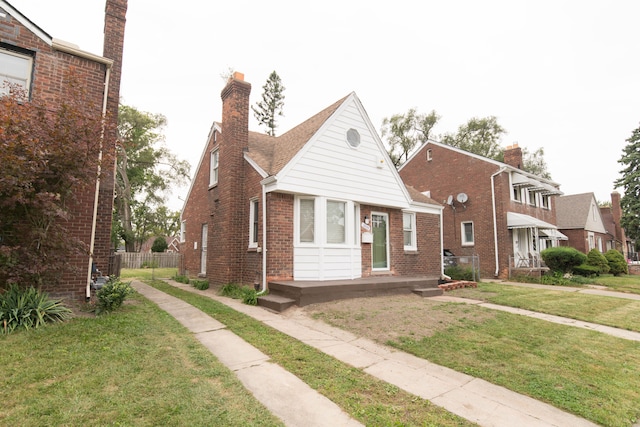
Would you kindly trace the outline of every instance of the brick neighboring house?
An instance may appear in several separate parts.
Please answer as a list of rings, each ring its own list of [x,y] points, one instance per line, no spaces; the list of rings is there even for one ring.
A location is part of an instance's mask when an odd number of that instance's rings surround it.
[[[390,276],[435,275],[439,279],[442,271],[440,221],[442,206],[431,199],[405,186],[390,160],[382,143],[357,96],[353,92],[279,137],[274,137],[248,130],[250,85],[241,73],[235,73],[222,91],[222,121],[213,123],[182,212],[181,252],[184,256],[183,274],[204,276],[214,285],[232,283],[255,284],[266,288],[271,280],[295,280],[327,281],[382,275]]]
[[[69,70],[73,69],[77,78],[83,83],[88,99],[112,118],[117,119],[127,0],[107,0],[105,8],[104,43],[103,57],[81,50],[78,46],[53,38],[5,0],[0,0],[0,81],[8,80],[27,89],[30,100],[46,101],[51,109],[56,109],[64,95],[64,77]],[[90,296],[91,266],[94,262],[103,273],[107,273],[111,246],[111,223],[114,189],[114,165],[103,165],[100,177],[89,189],[79,194],[77,202],[70,208],[69,233],[79,238],[89,247],[93,246],[93,261],[89,255],[77,257],[70,262],[76,271],[70,271],[65,274],[60,285],[46,290],[53,295],[74,299],[84,299]],[[104,146],[104,153],[113,153],[116,146]],[[69,17],[69,25],[73,24],[73,18]]]
[[[180,242],[178,237],[174,236],[159,236],[164,238],[167,243],[167,248],[165,252],[168,253],[180,253]],[[140,253],[151,253],[154,242],[158,236],[153,236],[155,237],[151,237],[141,245]]]
[[[567,246],[572,247],[586,254],[592,249],[598,249],[601,253],[605,253],[612,237],[608,235],[601,212],[593,192],[579,194],[565,195],[557,198],[556,205],[557,224],[559,231],[568,237],[568,240],[562,242],[562,246]]]
[[[444,246],[458,256],[479,256],[481,277],[508,277],[513,268],[523,268],[529,273],[540,273],[539,252],[545,248],[558,245],[558,240],[566,237],[559,233],[556,226],[555,199],[561,192],[557,183],[521,170],[522,160],[522,149],[516,145],[507,147],[505,151],[505,164],[434,141],[427,141],[400,167],[399,172],[404,182],[422,192],[428,192],[432,198],[444,204],[443,221]]]
[[[619,192],[613,191],[611,194],[611,206],[604,206],[600,207],[600,211],[605,228],[607,231],[607,240],[605,244],[605,250],[615,249],[621,252],[627,260],[634,261],[638,261],[638,254],[636,251],[634,242],[626,236],[625,230],[621,226],[622,211],[620,202],[621,196]]]

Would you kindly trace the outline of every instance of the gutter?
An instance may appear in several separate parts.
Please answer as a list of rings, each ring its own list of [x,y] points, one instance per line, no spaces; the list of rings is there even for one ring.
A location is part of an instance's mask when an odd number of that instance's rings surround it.
[[[256,295],[264,295],[267,291],[267,280],[266,282],[267,275],[266,271],[267,263],[267,259],[266,255],[267,249],[267,223],[266,190],[266,185],[264,182],[262,185],[262,223],[263,227],[262,240],[262,280],[261,289]]]
[[[498,246],[497,223],[496,202],[495,193],[495,189],[494,178],[498,175],[505,171],[507,167],[503,165],[498,171],[491,175],[490,179],[491,181],[492,199],[493,221],[494,241],[495,263],[495,271],[494,276],[497,277],[499,276],[499,259]]]
[[[100,139],[98,161],[99,159],[96,180],[95,192],[92,219],[89,253],[89,259],[87,273],[87,281],[85,299],[88,303],[91,298],[92,266],[93,266],[95,242],[95,237],[97,222],[97,214],[99,202],[99,192],[100,184],[101,166],[103,155],[104,125],[106,114],[110,79],[112,62],[104,62],[107,66],[104,83],[105,87],[103,99],[102,114],[103,121],[102,132]]]

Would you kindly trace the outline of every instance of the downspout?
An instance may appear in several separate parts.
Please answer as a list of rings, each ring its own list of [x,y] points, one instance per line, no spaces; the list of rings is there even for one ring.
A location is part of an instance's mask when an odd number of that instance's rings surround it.
[[[444,272],[444,252],[443,254],[444,248],[443,225],[443,209],[440,209],[440,254],[441,260],[440,264],[441,268],[441,279],[448,280],[452,279],[451,278],[451,277],[446,275]]]
[[[506,170],[506,167],[502,166],[498,171],[491,175],[490,179],[491,181],[492,199],[493,221],[494,241],[495,263],[495,271],[494,276],[497,277],[499,276],[499,261],[498,244],[497,223],[496,202],[495,195],[495,191],[494,178]]]
[[[262,281],[261,290],[256,294],[260,296],[267,292],[267,275],[266,271],[267,265],[267,218],[266,195],[266,184],[262,183],[262,223],[263,227],[262,240]]]
[[[103,99],[102,114],[103,123],[99,146],[98,163],[94,201],[89,253],[89,260],[87,274],[87,280],[85,300],[90,302],[91,296],[92,268],[93,264],[95,243],[95,237],[97,222],[97,214],[99,202],[99,192],[100,184],[101,166],[103,155],[103,145],[105,126],[104,122],[106,115],[110,76],[111,72],[111,65],[107,65],[105,77],[105,87]]]

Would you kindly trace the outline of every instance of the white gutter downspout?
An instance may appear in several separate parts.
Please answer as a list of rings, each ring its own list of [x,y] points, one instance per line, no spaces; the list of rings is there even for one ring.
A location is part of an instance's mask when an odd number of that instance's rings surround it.
[[[443,220],[443,209],[440,209],[440,215],[439,213],[440,219],[440,248],[441,264],[440,262],[441,268],[441,279],[450,280],[451,278],[444,273],[444,246],[443,227],[444,229]]]
[[[494,273],[495,277],[499,276],[499,261],[498,246],[497,223],[497,217],[496,208],[495,191],[494,178],[506,170],[506,167],[502,166],[496,173],[492,174],[490,178],[491,182],[492,198],[493,220],[494,241],[495,259],[495,267],[496,269]]]
[[[262,282],[261,289],[258,293],[258,295],[262,295],[267,292],[267,274],[266,270],[267,266],[267,218],[266,195],[266,184],[262,183],[262,223],[263,227],[262,240]]]
[[[91,296],[92,268],[93,264],[95,243],[95,237],[97,222],[97,214],[99,202],[99,191],[100,185],[101,165],[103,156],[104,122],[106,115],[110,76],[111,72],[111,65],[107,63],[107,67],[105,77],[105,89],[103,98],[102,115],[103,124],[100,139],[98,161],[99,159],[98,165],[96,181],[95,193],[93,211],[92,223],[89,252],[89,260],[87,274],[87,280],[85,300],[90,302]]]

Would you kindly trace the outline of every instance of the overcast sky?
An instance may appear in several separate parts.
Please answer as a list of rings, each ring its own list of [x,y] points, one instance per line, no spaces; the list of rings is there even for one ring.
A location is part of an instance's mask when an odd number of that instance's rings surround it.
[[[640,123],[640,0],[548,0],[372,1],[326,0],[321,2],[277,1],[129,0],[121,90],[122,102],[143,111],[162,114],[169,120],[164,132],[168,148],[196,168],[213,121],[221,119],[221,91],[225,82],[221,76],[232,69],[245,73],[245,80],[252,84],[251,105],[259,101],[268,75],[275,69],[286,88],[284,110],[277,131],[278,136],[353,91],[359,96],[375,128],[379,131],[383,118],[415,108],[423,114],[434,110],[442,117],[434,133],[453,132],[472,117],[495,116],[507,133],[502,140],[503,147],[515,142],[532,152],[543,146],[550,174],[565,194],[594,192],[599,201],[609,200],[622,165],[618,163],[627,140]],[[102,55],[104,0],[8,0],[11,4],[53,37],[74,43],[84,50]],[[178,190],[169,206],[180,210],[187,189]],[[263,131],[251,115],[250,130]]]

